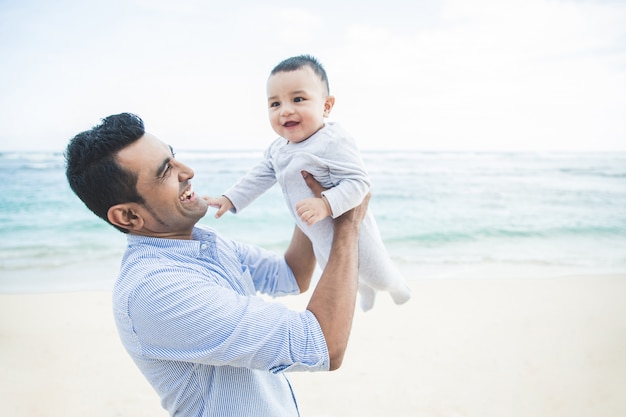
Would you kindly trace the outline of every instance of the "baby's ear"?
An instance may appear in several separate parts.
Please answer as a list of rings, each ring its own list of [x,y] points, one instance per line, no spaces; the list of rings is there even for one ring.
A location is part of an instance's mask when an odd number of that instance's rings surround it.
[[[329,95],[326,99],[324,103],[324,111],[323,116],[325,117],[329,117],[331,111],[335,103],[335,97]]]

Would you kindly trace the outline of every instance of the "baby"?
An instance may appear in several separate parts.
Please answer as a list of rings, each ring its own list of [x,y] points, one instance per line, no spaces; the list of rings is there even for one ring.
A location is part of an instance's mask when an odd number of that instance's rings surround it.
[[[281,187],[288,206],[298,226],[311,240],[319,265],[323,268],[328,261],[333,235],[333,224],[332,219],[357,206],[369,192],[370,181],[354,139],[338,124],[325,121],[334,106],[335,98],[329,94],[329,84],[325,70],[315,57],[303,55],[286,59],[277,65],[271,72],[267,82],[269,117],[272,128],[279,136],[264,153],[264,159],[219,198],[206,198],[210,205],[218,208],[215,217],[220,218],[228,209],[234,213],[243,209],[277,182]],[[376,291],[388,291],[397,305],[409,301],[410,291],[403,277],[388,255],[383,243],[376,223],[370,209],[362,224],[359,242],[359,295],[361,307],[365,312],[374,306]],[[309,172],[326,189],[320,197],[315,197],[303,179],[301,171]]]

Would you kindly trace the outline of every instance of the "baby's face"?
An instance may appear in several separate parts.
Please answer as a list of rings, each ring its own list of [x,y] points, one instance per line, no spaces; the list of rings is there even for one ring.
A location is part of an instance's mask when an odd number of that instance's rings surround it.
[[[334,102],[334,98],[327,95],[325,85],[319,76],[315,74],[311,68],[307,66],[294,71],[276,73],[269,78],[267,84],[268,107],[270,123],[276,133],[290,142],[295,143],[304,141],[324,126],[324,118],[328,116]]]

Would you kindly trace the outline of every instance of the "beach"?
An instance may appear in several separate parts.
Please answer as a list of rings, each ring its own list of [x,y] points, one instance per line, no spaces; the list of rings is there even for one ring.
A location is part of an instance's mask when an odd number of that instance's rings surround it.
[[[359,416],[422,417],[613,417],[626,415],[626,195],[626,153],[393,152],[364,153],[372,181],[371,205],[387,249],[404,274],[414,294],[409,304],[398,307],[382,294],[371,312],[356,312],[350,344],[342,368],[332,373],[294,373],[289,375],[303,417]],[[126,243],[125,237],[87,210],[66,185],[61,152],[51,153],[0,153],[0,174],[6,177],[0,197],[0,364],[4,373],[0,383],[2,417],[166,416],[157,397],[121,346],[112,318],[110,293]],[[283,253],[294,229],[278,187],[274,187],[243,212],[214,219],[212,211],[200,221],[230,238]],[[200,195],[218,195],[257,162],[259,152],[189,152],[178,152],[177,157],[195,169],[194,187]],[[295,309],[304,309],[310,294],[280,299]]]
[[[626,275],[593,275],[542,277],[539,270],[535,275],[522,278],[466,276],[456,278],[408,280],[414,295],[407,305],[395,306],[383,293],[372,311],[364,313],[357,309],[348,351],[342,369],[328,373],[294,373],[289,375],[303,417],[358,416],[529,417],[593,417],[626,415]],[[157,397],[122,348],[112,319],[109,290],[32,294],[0,294],[0,358],[3,372],[0,389],[4,417],[134,416],[167,416]],[[304,308],[309,295],[280,299],[294,308]]]

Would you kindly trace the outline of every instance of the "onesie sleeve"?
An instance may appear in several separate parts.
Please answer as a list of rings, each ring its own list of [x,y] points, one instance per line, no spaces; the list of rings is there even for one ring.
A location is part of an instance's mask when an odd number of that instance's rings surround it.
[[[349,135],[336,127],[340,133],[336,135],[326,148],[324,152],[324,158],[329,170],[331,182],[336,185],[322,193],[329,203],[332,211],[332,217],[335,218],[360,204],[370,189],[370,180],[366,168],[354,139]]]
[[[269,158],[269,151],[266,151],[263,160],[251,169],[230,188],[222,194],[231,201],[233,205],[232,212],[235,213],[245,208],[257,198],[272,187],[276,182],[276,174]]]

